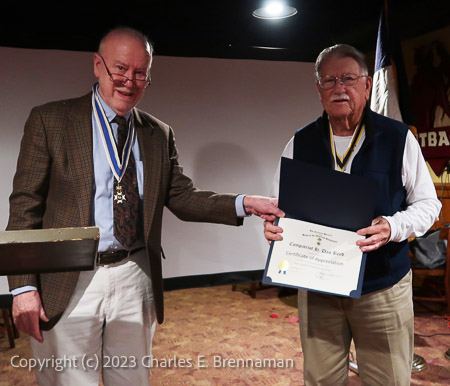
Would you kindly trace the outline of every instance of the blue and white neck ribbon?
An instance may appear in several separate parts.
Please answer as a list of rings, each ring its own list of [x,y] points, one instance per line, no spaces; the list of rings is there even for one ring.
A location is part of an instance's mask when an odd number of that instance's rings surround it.
[[[131,128],[128,132],[128,136],[123,149],[122,160],[118,153],[117,146],[110,123],[107,118],[99,99],[98,90],[98,83],[93,86],[92,100],[92,104],[94,116],[101,135],[106,155],[113,174],[117,181],[120,182],[126,170],[131,153],[131,149],[135,134],[134,124],[131,124]],[[130,123],[132,123],[132,118],[131,116]]]

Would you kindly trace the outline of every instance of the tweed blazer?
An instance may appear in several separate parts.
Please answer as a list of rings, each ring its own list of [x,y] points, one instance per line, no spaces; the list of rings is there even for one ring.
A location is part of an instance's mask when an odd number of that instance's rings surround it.
[[[33,108],[25,125],[10,202],[10,214],[7,230],[90,226],[93,222],[92,206],[94,191],[91,93],[79,98],[53,102]],[[196,189],[179,164],[173,131],[167,124],[134,107],[135,124],[143,163],[144,177],[143,218],[144,236],[150,268],[154,298],[158,322],[162,323],[164,317],[161,257],[161,238],[163,209],[166,205],[181,220],[241,225],[243,220],[236,217],[234,194],[221,194]],[[61,317],[71,298],[79,276],[79,272],[33,274],[8,276],[10,289],[32,284],[37,287],[49,322],[41,322],[41,329],[47,330],[53,327]]]

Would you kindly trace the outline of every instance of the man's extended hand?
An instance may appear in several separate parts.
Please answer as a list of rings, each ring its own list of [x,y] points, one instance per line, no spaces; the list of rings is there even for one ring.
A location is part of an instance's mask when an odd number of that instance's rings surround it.
[[[262,218],[267,221],[275,221],[275,217],[284,217],[284,212],[278,208],[278,200],[275,198],[271,198],[260,196],[245,196],[244,201],[243,199],[244,208],[247,214],[253,214],[258,216]]]
[[[360,240],[356,243],[360,248],[362,252],[368,252],[373,251],[377,249],[386,244],[389,240],[391,232],[390,224],[385,218],[380,217],[373,220],[371,226],[358,230],[357,233],[359,235],[371,235],[367,239]]]
[[[21,331],[31,336],[41,343],[43,339],[39,326],[39,320],[48,321],[41,303],[40,297],[38,291],[30,291],[14,296],[13,301],[13,315],[15,326]]]

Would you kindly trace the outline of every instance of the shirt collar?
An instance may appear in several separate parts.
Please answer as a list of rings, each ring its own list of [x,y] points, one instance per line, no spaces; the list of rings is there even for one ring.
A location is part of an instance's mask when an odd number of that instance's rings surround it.
[[[97,88],[96,92],[99,99],[101,105],[108,121],[108,122],[112,122],[112,121],[116,116],[117,115],[114,111],[102,98]],[[128,122],[131,115],[132,115],[132,111],[130,111],[123,116],[127,121]]]

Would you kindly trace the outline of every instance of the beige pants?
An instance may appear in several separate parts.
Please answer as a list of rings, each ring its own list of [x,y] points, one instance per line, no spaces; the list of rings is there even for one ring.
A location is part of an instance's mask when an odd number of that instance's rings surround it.
[[[122,262],[106,266],[96,267],[95,271],[82,272],[72,299],[62,318],[52,330],[43,332],[43,344],[31,339],[33,356],[45,365],[36,370],[37,379],[40,385],[67,385],[86,386],[99,384],[101,369],[104,385],[149,385],[151,344],[156,324],[151,283],[148,273],[148,264],[145,250],[141,250]]]
[[[304,379],[306,385],[343,385],[347,383],[350,340],[354,340],[359,373],[363,384],[370,386],[380,385],[387,386],[391,385],[410,386],[410,381],[413,352],[414,320],[412,298],[412,275],[410,271],[402,280],[392,287],[364,295],[357,299],[347,298],[299,290],[299,307],[300,333],[304,359]]]

